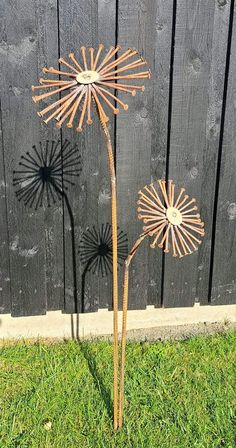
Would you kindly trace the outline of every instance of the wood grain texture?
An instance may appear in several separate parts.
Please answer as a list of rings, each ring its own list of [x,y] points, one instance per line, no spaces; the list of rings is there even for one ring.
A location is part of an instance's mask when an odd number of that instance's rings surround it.
[[[27,315],[42,314],[46,312],[47,306],[46,270],[47,266],[45,236],[44,210],[27,210],[23,203],[18,203],[13,186],[13,171],[18,165],[21,155],[30,150],[33,144],[37,144],[43,138],[51,138],[42,127],[31,98],[31,85],[36,82],[39,66],[49,53],[55,52],[54,45],[57,49],[56,18],[55,2],[51,1],[47,4],[39,2],[30,3],[25,1],[13,3],[5,2],[1,3],[4,31],[1,43],[1,57],[4,67],[4,74],[1,78],[3,139],[5,154],[6,181],[8,186],[7,200],[8,214],[8,226],[9,236],[12,302],[12,315]],[[60,223],[57,218],[58,228]]]
[[[108,163],[104,137],[99,125],[98,135],[99,134],[98,146],[95,140],[93,144],[93,150],[98,152],[97,162],[99,167],[98,170],[100,174],[100,181],[97,187],[99,191],[98,194],[98,226],[101,230],[102,225],[107,223],[111,226],[111,199],[110,180],[108,172]],[[97,40],[97,44],[102,42],[107,50],[111,46],[116,44],[116,2],[113,0],[98,0],[98,19]],[[109,271],[104,277],[98,276],[98,290],[99,296],[98,301],[99,303],[98,308],[107,308],[112,309],[112,275]],[[115,144],[114,133],[115,119],[110,110],[109,115],[110,119],[109,128],[115,155]],[[90,273],[90,279],[88,278],[87,286],[94,282],[94,275]],[[91,290],[89,301],[94,293]]]
[[[140,80],[140,85],[145,84],[145,92],[137,93],[136,97],[126,98],[129,105],[128,112],[121,113],[117,118],[117,169],[119,224],[121,228],[128,232],[130,247],[142,231],[141,224],[137,221],[136,204],[138,197],[138,191],[151,180],[151,153],[152,133],[153,85],[151,80]],[[128,1],[120,0],[118,14],[118,40],[120,45],[137,49],[147,61],[152,71],[155,52],[156,28],[156,4],[152,1]],[[148,270],[149,254],[147,240],[140,249],[138,254],[133,261],[130,271],[130,295],[129,308],[146,308],[149,274]]]
[[[223,137],[221,164],[220,169],[219,190],[217,206],[215,243],[211,299],[212,305],[223,304],[236,303],[236,281],[235,277],[236,255],[236,237],[235,233],[236,213],[236,197],[235,199],[236,183],[235,175],[236,167],[236,154],[235,150],[236,144],[236,129],[235,125],[236,121],[235,93],[236,77],[236,55],[235,51],[236,41],[236,11],[234,10],[230,65],[229,68],[225,115]]]
[[[222,38],[217,27],[220,20],[219,14],[228,22],[228,9],[224,16],[224,12],[219,9],[219,2],[208,2],[179,0],[177,4],[172,99],[171,129],[169,163],[169,178],[174,180],[177,186],[185,186],[188,196],[197,198],[197,204],[201,206],[202,217],[206,225],[206,234],[210,234],[212,214],[212,201],[214,194],[217,151],[217,142],[219,138],[219,131],[217,124],[220,119],[222,95],[223,90],[221,84],[222,77],[220,69],[214,70],[216,61],[212,62],[212,58],[216,52],[216,41]],[[197,286],[202,281],[206,287],[210,264],[210,235],[204,240],[202,251],[180,260],[176,260],[169,256],[165,256],[164,289],[163,303],[165,307],[182,306],[192,306],[200,293]],[[223,33],[222,51],[226,44],[226,37]],[[214,123],[209,123],[211,114]],[[214,91],[216,83],[219,89]],[[220,61],[224,58],[222,52]],[[204,280],[202,274],[204,268]]]
[[[208,88],[208,104],[205,129],[206,144],[203,156],[203,165],[201,173],[201,189],[200,202],[202,218],[206,224],[206,234],[204,238],[203,243],[199,248],[198,263],[198,268],[196,274],[196,300],[202,304],[208,304],[208,296],[207,291],[209,282],[210,270],[210,259],[212,240],[213,213],[214,197],[216,186],[216,176],[220,135],[220,125],[222,117],[222,107],[226,59],[230,11],[230,1],[222,2],[219,1],[215,3],[214,15],[212,18],[213,24],[212,33],[211,64]]]
[[[64,232],[63,225],[63,206],[62,201],[58,201],[56,204],[50,207],[44,207],[43,219],[45,250],[44,256],[45,258],[45,279],[47,306],[47,310],[58,310],[62,308],[64,303],[64,259],[63,236]],[[36,28],[38,31],[38,76],[42,77],[42,67],[47,66],[48,64],[57,66],[57,59],[59,43],[58,40],[58,20],[57,1],[53,0],[46,2],[43,0],[36,0],[35,5],[35,12]],[[58,133],[53,124],[46,125],[41,123],[40,134],[40,138],[44,146],[48,138],[49,142],[49,148],[53,141],[57,141],[58,137]],[[34,106],[34,113],[42,106]],[[36,72],[34,78],[34,83],[37,83]],[[37,118],[39,121],[43,119]]]
[[[154,49],[152,75],[152,84],[153,88],[152,95],[152,112],[151,147],[151,154],[150,167],[151,181],[158,179],[165,178],[166,164],[167,134],[168,121],[169,99],[170,65],[172,28],[173,4],[173,0],[156,0],[155,5],[155,13],[152,20],[155,20],[155,31],[153,45]],[[149,279],[147,294],[147,305],[161,306],[162,286],[162,265],[163,259],[161,250],[153,250],[149,247],[149,259],[148,263]],[[148,178],[145,182],[149,182]]]
[[[32,139],[38,138],[40,128],[31,98],[31,85],[37,71],[37,59],[36,55],[37,41],[35,29],[35,12],[33,4],[30,9],[28,2],[15,2],[13,8],[9,2],[3,2],[1,15],[5,21],[5,35],[1,45],[2,58],[5,66],[4,75],[1,79],[2,93],[2,122],[4,132],[3,136],[5,152],[6,170],[6,179],[9,187],[7,199],[8,207],[8,220],[10,255],[12,302],[12,315],[42,314],[46,312],[45,275],[45,267],[43,233],[42,218],[42,211],[40,216],[33,213],[29,217],[23,204],[17,202],[12,184],[12,173],[21,155]]]
[[[85,312],[95,311],[100,307],[111,305],[111,283],[109,279],[100,278],[96,275],[86,271],[86,266],[80,262],[79,246],[84,233],[94,227],[97,232],[102,223],[110,222],[110,185],[104,141],[98,118],[95,114],[92,126],[84,125],[83,133],[78,134],[73,130],[63,129],[62,136],[77,144],[82,160],[82,172],[74,187],[68,189],[67,193],[72,213],[68,214],[68,208],[64,203],[65,271],[65,312],[77,312],[84,308]],[[64,57],[72,51],[79,55],[81,46],[98,48],[99,42],[109,47],[115,43],[115,1],[91,0],[87,1],[66,3],[59,0],[59,22],[60,44],[60,54]],[[75,239],[74,249],[75,253],[74,261],[71,240],[71,226],[73,220]],[[110,130],[113,134],[112,127],[113,119],[112,118]]]

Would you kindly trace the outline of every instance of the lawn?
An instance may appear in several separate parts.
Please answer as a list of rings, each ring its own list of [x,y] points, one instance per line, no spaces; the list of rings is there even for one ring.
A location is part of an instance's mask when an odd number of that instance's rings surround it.
[[[236,333],[228,333],[205,337],[196,337],[182,342],[129,343],[127,349],[125,420],[124,428],[114,435],[112,427],[112,346],[109,342],[99,341],[78,343],[73,341],[55,344],[22,342],[14,344],[4,343],[0,349],[0,448],[73,448],[108,447],[155,448],[207,448],[236,448]]]

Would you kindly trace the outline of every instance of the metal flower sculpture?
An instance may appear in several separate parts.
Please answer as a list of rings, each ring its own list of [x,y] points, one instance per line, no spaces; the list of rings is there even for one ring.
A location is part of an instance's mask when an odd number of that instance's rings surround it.
[[[151,248],[160,247],[166,253],[170,252],[170,247],[173,256],[178,258],[191,254],[198,249],[198,245],[201,244],[201,239],[204,235],[204,224],[201,220],[199,213],[197,213],[196,199],[189,199],[189,195],[184,194],[186,190],[182,187],[177,195],[175,191],[175,185],[172,180],[166,181],[162,180],[158,180],[156,185],[153,183],[148,186],[145,186],[143,190],[139,191],[138,210],[138,218],[144,221],[143,233],[138,238],[131,249],[125,261],[124,279],[123,300],[122,336],[121,347],[120,385],[119,414],[119,427],[122,427],[123,419],[124,387],[125,354],[126,342],[126,329],[127,319],[128,297],[129,267],[132,259],[143,240],[148,236],[153,239],[150,245]]]
[[[61,78],[39,79],[40,86],[32,86],[32,91],[49,89],[48,92],[33,96],[33,101],[38,102],[57,94],[65,93],[67,94],[38,112],[39,116],[46,117],[43,122],[48,123],[52,118],[56,119],[58,129],[67,119],[67,127],[72,129],[77,114],[78,118],[75,126],[77,131],[81,132],[86,115],[88,124],[92,124],[92,104],[94,104],[105,136],[111,186],[112,234],[113,278],[113,309],[114,355],[114,430],[118,425],[118,284],[117,271],[118,267],[117,258],[117,213],[116,180],[114,160],[111,139],[107,124],[109,118],[104,107],[108,107],[116,115],[119,111],[117,105],[121,106],[124,110],[128,110],[128,105],[122,102],[116,92],[124,92],[134,96],[138,90],[144,91],[144,86],[133,84],[134,81],[150,77],[150,71],[136,71],[146,65],[146,61],[138,55],[137,51],[130,48],[117,57],[120,46],[112,47],[102,56],[104,46],[100,44],[97,52],[92,48],[81,47],[81,61],[73,53],[69,54],[70,63],[63,58],[59,58],[59,63],[66,67],[67,71],[51,68],[43,68],[44,73],[58,76]],[[114,90],[114,95],[109,89]]]
[[[144,232],[147,232],[150,237],[154,237],[150,246],[154,249],[158,243],[158,247],[163,248],[165,253],[169,253],[169,243],[171,239],[172,256],[180,258],[191,253],[197,249],[197,245],[201,244],[201,240],[196,236],[204,236],[204,229],[203,231],[204,224],[200,218],[200,214],[195,212],[197,212],[196,199],[189,200],[189,195],[184,195],[185,190],[183,187],[175,199],[175,186],[173,182],[169,180],[167,188],[165,181],[159,180],[160,193],[153,184],[144,187],[144,191],[139,191],[138,212],[138,218],[142,220],[146,224],[143,228]],[[160,199],[160,194],[163,196]]]
[[[22,155],[19,164],[19,169],[13,171],[13,184],[16,188],[16,197],[30,207],[34,207],[35,211],[45,203],[49,207],[65,196],[65,192],[69,185],[75,185],[71,178],[79,175],[81,171],[81,157],[78,153],[77,146],[71,144],[69,141],[65,140],[62,146],[60,140],[56,141],[48,141],[44,142],[39,142],[39,146],[33,145],[31,154],[28,150],[25,155]]]
[[[134,96],[137,90],[144,91],[144,86],[139,86],[125,83],[117,84],[117,80],[127,81],[127,80],[147,78],[151,76],[149,71],[144,71],[133,73],[134,69],[146,65],[146,61],[139,57],[136,50],[129,49],[116,59],[112,60],[121,47],[111,47],[105,55],[101,57],[104,46],[101,44],[95,56],[93,48],[89,48],[89,57],[85,47],[81,47],[82,62],[77,60],[72,52],[69,55],[70,63],[61,57],[58,62],[66,67],[68,71],[57,70],[52,67],[43,69],[44,73],[52,75],[60,75],[68,80],[44,79],[39,80],[41,85],[37,86],[31,86],[33,91],[42,89],[55,89],[41,95],[33,96],[33,101],[38,102],[46,98],[62,92],[68,93],[64,97],[55,102],[38,112],[38,116],[45,116],[50,113],[44,120],[46,124],[54,117],[57,121],[56,127],[60,128],[67,119],[67,127],[72,128],[77,114],[79,117],[76,127],[76,131],[82,132],[82,126],[87,115],[87,124],[92,124],[92,104],[96,106],[100,118],[105,122],[110,121],[104,109],[105,105],[109,107],[114,114],[119,113],[119,109],[110,101],[110,98],[120,105],[124,110],[128,110],[128,105],[121,101],[116,94],[111,93],[109,89],[129,93]],[[127,63],[127,60],[135,58],[134,61]],[[122,64],[126,61],[125,65]]]

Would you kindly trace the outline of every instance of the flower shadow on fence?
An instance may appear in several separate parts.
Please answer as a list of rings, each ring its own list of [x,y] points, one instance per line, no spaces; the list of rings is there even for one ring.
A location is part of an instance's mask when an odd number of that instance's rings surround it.
[[[81,262],[85,266],[82,275],[82,290],[81,294],[82,312],[85,312],[85,295],[86,277],[89,272],[103,278],[112,273],[112,226],[108,223],[103,223],[99,228],[93,227],[88,229],[83,234],[79,246],[79,253]],[[128,254],[128,241],[127,236],[123,231],[118,228],[117,236],[118,242],[118,263],[120,267]]]
[[[58,200],[62,200],[67,209],[69,215],[71,227],[72,268],[73,274],[73,295],[75,303],[76,312],[78,311],[77,290],[76,258],[75,227],[74,218],[68,195],[68,189],[75,184],[72,179],[78,177],[81,172],[81,156],[76,145],[72,145],[67,139],[61,145],[61,141],[48,141],[39,143],[38,147],[33,144],[31,152],[27,151],[24,155],[21,156],[18,169],[13,171],[13,184],[16,190],[16,196],[18,200],[23,202],[28,207],[37,211],[41,207],[52,207]]]

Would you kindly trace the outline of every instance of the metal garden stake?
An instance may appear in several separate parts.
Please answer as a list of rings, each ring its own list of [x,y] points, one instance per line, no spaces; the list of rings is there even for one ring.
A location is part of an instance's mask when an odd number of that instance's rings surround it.
[[[92,124],[92,104],[94,104],[104,133],[106,144],[111,187],[112,231],[113,271],[113,320],[114,342],[114,430],[118,425],[118,292],[117,269],[117,214],[116,181],[115,167],[111,139],[107,123],[109,119],[104,109],[105,105],[115,114],[119,113],[118,104],[126,111],[129,106],[117,97],[117,92],[124,92],[134,96],[138,90],[143,91],[145,87],[134,84],[128,84],[127,81],[138,80],[150,77],[150,71],[136,71],[137,69],[146,65],[146,61],[138,56],[138,52],[130,48],[125,51],[117,58],[117,54],[121,47],[112,47],[102,56],[104,47],[101,43],[97,51],[92,48],[81,47],[81,62],[72,52],[68,55],[70,63],[61,57],[58,62],[65,67],[66,71],[60,69],[44,68],[42,72],[56,77],[39,80],[40,86],[32,86],[32,91],[49,89],[49,91],[33,97],[34,102],[38,102],[54,95],[65,93],[64,96],[38,112],[39,117],[43,117],[46,124],[53,118],[57,120],[56,127],[60,128],[65,121],[68,128],[72,128],[75,122],[76,131],[81,132],[85,118],[87,116],[87,124]],[[109,89],[115,90],[115,94],[111,93]],[[118,85],[117,81],[122,81]]]
[[[125,261],[123,296],[123,308],[122,331],[121,354],[120,381],[119,416],[119,427],[122,427],[123,419],[124,387],[125,354],[126,342],[126,330],[127,318],[128,296],[129,268],[131,261],[142,241],[148,236],[153,238],[150,247],[154,249],[157,245],[167,253],[171,250],[173,256],[178,258],[191,254],[198,249],[198,245],[201,244],[200,237],[204,237],[204,224],[201,220],[199,213],[197,213],[196,199],[191,199],[185,193],[185,189],[181,188],[177,195],[175,192],[175,185],[172,180],[167,181],[159,180],[155,183],[145,186],[143,190],[139,191],[138,210],[138,218],[144,222],[143,232],[138,238],[131,249]]]

